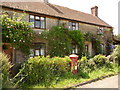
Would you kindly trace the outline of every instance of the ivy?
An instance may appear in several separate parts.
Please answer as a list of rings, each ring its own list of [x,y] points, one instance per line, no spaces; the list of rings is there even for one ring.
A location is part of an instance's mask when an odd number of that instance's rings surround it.
[[[21,22],[19,17],[12,18],[9,18],[8,15],[4,14],[2,15],[0,15],[0,20],[2,28],[2,39],[4,43],[11,43],[13,46],[15,48],[25,53],[25,54],[29,54],[29,50],[32,42],[34,38],[34,33],[30,26],[30,23],[28,22],[22,21]]]
[[[91,40],[92,38],[92,34],[90,32],[86,32],[84,35],[85,42],[86,41],[93,41]]]
[[[96,55],[98,54],[102,54],[102,51],[101,42],[97,37],[93,37],[92,40],[93,47]]]

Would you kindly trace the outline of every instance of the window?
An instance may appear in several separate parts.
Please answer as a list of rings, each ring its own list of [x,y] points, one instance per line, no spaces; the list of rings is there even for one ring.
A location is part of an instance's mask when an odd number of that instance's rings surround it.
[[[36,43],[38,44],[34,44],[33,48],[35,48],[30,50],[30,55],[31,57],[38,56],[45,56],[45,54],[46,48],[44,47],[46,47],[44,43]]]
[[[32,22],[32,23],[31,27],[44,29],[45,27],[45,17],[36,16],[32,15],[30,15],[30,22]]]
[[[34,56],[40,56],[40,49],[36,50],[34,50]]]
[[[78,30],[79,28],[79,23],[71,22],[69,22],[69,30]]]
[[[78,46],[77,45],[73,45],[72,48],[72,54],[77,54],[78,52]]]
[[[98,34],[103,34],[103,29],[104,31],[103,27],[98,27]]]

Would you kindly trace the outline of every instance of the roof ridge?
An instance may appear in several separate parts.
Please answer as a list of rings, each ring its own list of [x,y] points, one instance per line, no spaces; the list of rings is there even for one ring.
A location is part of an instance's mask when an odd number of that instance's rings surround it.
[[[108,25],[112,27],[112,26],[107,23],[100,18],[92,15],[93,14],[86,13],[78,10],[72,9],[68,7],[58,5],[54,4],[51,5],[53,5],[65,8],[78,12],[85,13],[83,14],[91,15],[91,16],[101,20],[102,21]]]
[[[78,12],[80,12],[86,14],[93,16],[92,14],[87,13],[77,10],[67,7],[54,4],[51,5],[53,5],[65,8]]]

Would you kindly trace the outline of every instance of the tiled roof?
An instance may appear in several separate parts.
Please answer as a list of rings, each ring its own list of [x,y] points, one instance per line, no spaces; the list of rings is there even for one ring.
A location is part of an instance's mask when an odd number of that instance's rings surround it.
[[[56,5],[48,3],[38,2],[2,2],[0,5],[9,7],[17,9],[27,10],[28,11],[35,12],[48,15],[58,17],[69,19],[83,22],[92,24],[104,26],[111,27],[113,26],[110,26],[110,25],[106,23],[98,17],[94,16],[91,14],[83,13],[83,12],[71,9],[69,9],[69,8]]]

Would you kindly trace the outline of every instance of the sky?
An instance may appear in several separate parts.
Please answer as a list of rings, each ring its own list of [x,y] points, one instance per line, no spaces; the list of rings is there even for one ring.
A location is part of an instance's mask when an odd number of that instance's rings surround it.
[[[100,18],[113,27],[113,33],[117,35],[118,33],[118,3],[120,0],[49,0],[50,3],[66,7],[76,10],[91,14],[91,7],[96,6],[98,6],[98,14],[99,18]]]

